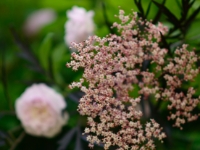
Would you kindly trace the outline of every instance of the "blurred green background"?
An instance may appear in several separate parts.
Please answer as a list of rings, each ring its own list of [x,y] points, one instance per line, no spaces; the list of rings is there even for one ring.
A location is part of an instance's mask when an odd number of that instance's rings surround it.
[[[54,150],[64,143],[67,145],[65,149],[70,150],[77,149],[89,149],[84,138],[80,138],[83,146],[76,147],[77,140],[84,128],[84,122],[81,127],[78,124],[86,119],[79,115],[76,111],[78,103],[77,102],[81,95],[78,91],[69,89],[68,86],[71,82],[78,79],[81,75],[81,71],[73,72],[70,68],[66,68],[65,64],[70,61],[70,52],[69,48],[64,41],[64,33],[65,35],[64,25],[67,20],[66,15],[66,11],[70,10],[73,6],[78,6],[83,7],[88,10],[92,10],[95,12],[94,21],[96,25],[95,34],[101,37],[109,34],[110,30],[109,26],[116,21],[115,14],[118,14],[119,6],[127,13],[131,13],[133,8],[137,12],[139,10],[133,0],[56,0],[20,0],[16,1],[12,0],[0,0],[0,76],[0,150],[41,150]],[[54,138],[49,139],[20,134],[24,131],[15,115],[15,100],[22,94],[25,89],[33,83],[46,83],[54,88],[65,96],[68,105],[67,110],[70,115],[69,121],[60,134]],[[165,131],[170,132],[170,136],[163,145],[158,143],[157,149],[184,150],[200,150],[200,120],[184,125],[184,131],[174,128],[167,124]],[[45,26],[35,36],[27,36],[23,29],[24,24],[29,15],[35,11],[44,8],[51,8],[55,10],[57,17],[55,21]],[[176,38],[167,39],[170,44],[171,49],[184,43],[190,44],[190,48],[195,47],[198,53],[200,52],[200,14],[198,10],[195,18],[192,20],[191,25],[186,33]],[[182,11],[180,7],[182,0],[166,0],[165,5],[177,18],[181,18]],[[150,20],[154,18],[160,9],[155,4],[151,4],[150,10],[147,17]],[[169,21],[164,13],[160,16],[159,21],[172,28],[173,24]],[[192,15],[194,11],[198,9],[200,5],[200,0],[196,0],[189,11],[188,16]],[[200,75],[192,85],[197,89],[197,95],[200,95]],[[141,0],[145,12],[147,12],[148,7],[151,0]],[[163,111],[163,118],[166,118],[167,113]],[[73,130],[74,133],[69,136],[69,132]],[[93,149],[103,149],[97,146]],[[162,0],[157,0],[157,2],[162,3]],[[66,141],[73,141],[68,144]]]

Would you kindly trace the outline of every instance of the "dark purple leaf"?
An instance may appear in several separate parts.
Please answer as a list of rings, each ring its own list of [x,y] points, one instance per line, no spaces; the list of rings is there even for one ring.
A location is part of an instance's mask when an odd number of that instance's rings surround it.
[[[139,13],[142,18],[145,19],[144,11],[141,3],[141,0],[134,0],[135,3],[140,12],[141,13]]]
[[[200,11],[200,5],[192,14],[185,23],[186,28],[190,28],[188,27],[190,26],[192,22],[196,17],[199,13]]]
[[[163,47],[168,49],[169,51],[170,49],[170,47],[162,33],[159,34],[161,34],[162,44],[163,42]]]
[[[0,141],[0,147],[4,146],[5,145],[5,141],[1,140]]]
[[[30,62],[33,66],[37,66],[40,70],[40,72],[44,73],[44,71],[42,67],[41,67],[37,58],[33,53],[31,49],[22,41],[17,33],[14,29],[15,28],[10,28],[10,30],[13,36],[14,40],[16,44],[19,48],[20,49],[22,54],[20,54],[21,57]]]
[[[160,8],[156,15],[154,19],[153,20],[153,24],[157,23],[160,18],[162,13],[161,9]],[[162,5],[164,5],[166,1],[167,0],[163,0]]]
[[[147,9],[145,17],[146,19],[148,15],[151,7],[151,2],[152,4],[151,0],[150,2]]]
[[[80,128],[78,128],[77,133],[76,141],[75,150],[83,150],[81,140],[81,133]]]
[[[2,131],[0,131],[0,137],[1,139],[5,139],[6,138],[6,134]]]
[[[81,99],[84,95],[84,93],[80,91],[77,92],[73,93],[72,93],[68,95],[68,97],[69,99],[75,101],[73,102],[79,103],[80,97]]]
[[[187,17],[190,7],[191,8],[195,1],[193,0],[190,2],[190,0],[182,0],[182,6],[181,10],[182,10],[181,14],[182,14],[180,21],[180,22],[184,22]]]
[[[77,130],[77,127],[76,127],[72,129],[58,142],[59,145],[58,150],[66,150],[67,147],[70,142],[74,136]]]
[[[105,22],[105,23],[107,26],[111,34],[112,32],[114,35],[115,32],[113,28],[111,28],[112,24],[109,20],[106,12],[106,6],[104,2],[102,0],[102,6],[103,12],[102,10],[104,18]]]
[[[7,136],[3,131],[0,131],[0,147],[4,146],[6,144],[5,140]]]
[[[176,26],[180,26],[179,21],[175,16],[174,14],[169,11],[169,9],[162,4],[160,4],[157,2],[153,0],[152,2],[158,7],[161,11],[162,12],[168,17],[168,20]]]

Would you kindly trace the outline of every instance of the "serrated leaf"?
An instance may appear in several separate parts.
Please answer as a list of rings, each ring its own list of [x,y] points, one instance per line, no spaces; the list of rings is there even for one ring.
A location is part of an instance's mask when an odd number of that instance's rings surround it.
[[[52,45],[52,43],[53,33],[49,33],[44,39],[38,51],[39,57],[40,62],[42,66],[45,70],[48,70],[49,68],[49,62],[50,52]]]
[[[59,145],[58,150],[66,150],[66,149],[68,145],[72,139],[77,130],[77,127],[76,127],[72,129],[58,142]]]
[[[169,9],[162,4],[157,3],[159,2],[153,1],[152,2],[165,14],[168,18],[168,20],[176,26],[179,26],[179,21],[175,16],[174,14],[169,11]]]

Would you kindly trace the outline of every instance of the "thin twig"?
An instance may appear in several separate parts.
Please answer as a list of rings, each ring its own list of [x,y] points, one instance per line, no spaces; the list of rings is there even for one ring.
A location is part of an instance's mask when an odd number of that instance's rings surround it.
[[[13,134],[15,132],[20,130],[21,128],[22,130],[22,126],[20,125],[8,131],[9,136],[15,141],[16,139]]]
[[[14,141],[13,143],[13,140],[8,136],[7,135],[5,139],[9,145],[13,145]]]
[[[13,111],[1,110],[0,113],[0,115],[4,116],[2,115],[8,115],[15,116],[16,115],[15,111]]]
[[[15,141],[11,148],[10,149],[10,150],[14,150],[17,146],[22,140],[26,134],[25,134],[24,130],[20,135]]]

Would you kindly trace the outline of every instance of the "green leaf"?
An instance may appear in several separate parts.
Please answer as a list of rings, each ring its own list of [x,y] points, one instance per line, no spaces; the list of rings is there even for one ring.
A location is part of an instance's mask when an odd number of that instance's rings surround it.
[[[194,4],[195,0],[193,0],[189,3],[190,7]]]
[[[140,89],[138,85],[136,84],[132,86],[134,87],[133,90],[129,92],[129,95],[134,98],[138,97],[139,95],[139,93],[138,93]]]
[[[44,39],[39,49],[39,59],[42,66],[45,70],[48,70],[49,68],[49,62],[50,54],[50,50],[52,46],[52,43],[53,33],[49,33]]]
[[[17,118],[14,116],[10,116],[6,115],[8,116],[2,116],[0,119],[0,123],[1,121],[0,125],[0,129],[7,131],[12,129],[15,128],[15,127],[20,125],[19,119],[18,121]]]
[[[61,67],[65,66],[63,65],[63,61],[66,62],[68,61],[66,60],[70,60],[70,54],[67,55],[67,51],[66,46],[65,44],[60,44],[62,45],[59,45],[53,50],[51,58],[52,58],[53,71],[53,75],[57,83],[61,84],[64,83],[64,80],[61,74],[61,70],[60,72]]]
[[[74,6],[75,5],[80,7],[89,8],[92,3],[92,1],[90,0],[57,0],[56,2],[56,4],[54,0],[43,0],[38,2],[41,7],[47,7],[52,8],[56,10],[66,10]]]

